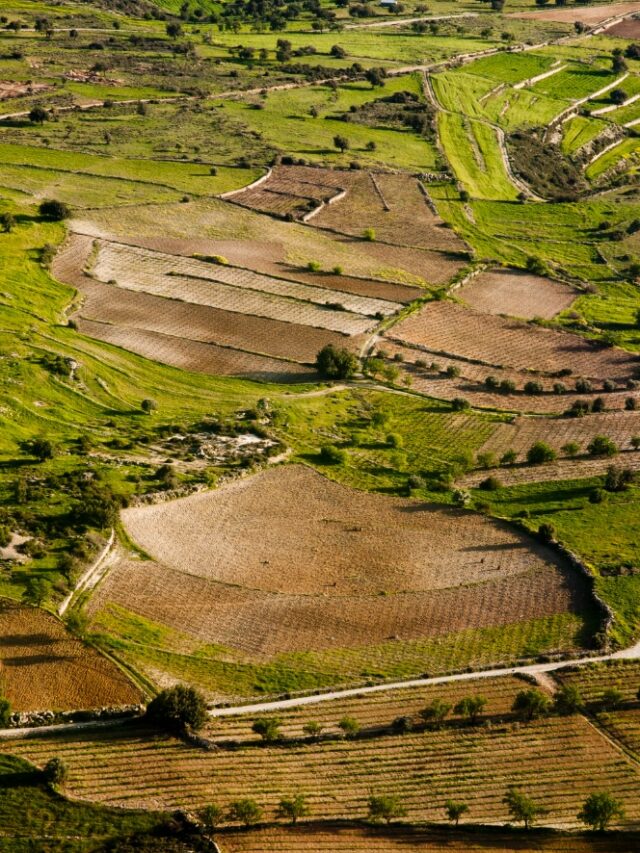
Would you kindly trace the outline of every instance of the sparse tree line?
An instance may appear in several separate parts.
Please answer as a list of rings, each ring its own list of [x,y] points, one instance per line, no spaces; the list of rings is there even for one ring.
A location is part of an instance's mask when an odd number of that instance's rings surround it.
[[[179,685],[164,690],[148,704],[146,720],[179,735],[197,731],[208,719],[205,699],[195,688]],[[584,710],[586,706],[576,685],[567,684],[562,686],[553,698],[534,687],[525,688],[515,696],[511,709],[518,719],[526,723],[551,713],[569,715]],[[479,726],[487,704],[487,699],[479,694],[462,697],[454,706],[437,697],[418,713],[423,729],[436,730],[442,727],[452,711],[471,726]],[[253,798],[242,798],[232,802],[226,810],[214,803],[208,805],[197,815],[205,831],[213,832],[224,823],[241,824],[249,828],[263,822],[265,809]],[[587,797],[577,815],[578,820],[593,830],[604,831],[616,820],[622,820],[625,814],[622,802],[607,792],[594,792]],[[510,787],[502,800],[512,821],[529,828],[548,811],[520,788]],[[374,823],[383,821],[387,823],[407,816],[406,800],[397,794],[372,794],[368,797],[366,819]],[[275,817],[295,824],[312,813],[308,797],[299,791],[279,801]],[[253,722],[252,729],[266,744],[283,743],[282,722],[278,717],[260,717]],[[624,705],[624,696],[616,687],[606,688],[597,702],[588,704],[591,710],[613,710]],[[472,809],[469,803],[448,799],[442,807],[448,821],[457,826],[463,816]],[[67,767],[58,759],[52,759],[44,770],[47,781],[54,786],[61,783],[67,778]],[[362,732],[356,719],[345,716],[338,725],[344,737],[355,740]],[[387,730],[396,734],[411,731],[415,724],[411,716],[396,718]],[[318,741],[323,733],[323,725],[309,720],[302,729],[308,738]]]
[[[531,685],[517,693],[512,703],[510,713],[487,713],[488,700],[480,694],[470,694],[461,698],[454,704],[436,697],[416,714],[399,716],[389,723],[363,728],[354,716],[344,716],[337,724],[338,734],[327,730],[326,725],[310,719],[302,727],[302,737],[284,735],[282,719],[276,716],[261,716],[254,720],[251,729],[265,745],[289,745],[305,742],[317,742],[339,738],[350,740],[416,732],[436,732],[446,726],[451,727],[488,725],[513,721],[528,723],[550,715],[567,716],[584,712],[593,713],[614,711],[626,706],[635,707],[640,700],[640,688],[636,695],[636,702],[626,701],[623,693],[615,686],[605,688],[597,698],[586,703],[577,687],[572,684],[563,684],[552,697],[535,686],[532,678],[524,675],[524,680],[531,681]],[[179,685],[162,691],[148,704],[145,718],[153,724],[179,735],[196,732],[202,728],[208,719],[206,701],[196,688]],[[237,748],[242,742],[227,740],[228,748]]]
[[[225,823],[240,824],[248,828],[254,827],[265,820],[265,809],[253,798],[242,798],[232,802],[226,810],[214,803],[207,806],[199,812],[198,817],[205,831],[212,833]],[[584,801],[576,817],[586,827],[597,832],[605,832],[613,822],[624,820],[625,812],[623,802],[608,792],[592,792]],[[541,818],[549,813],[548,809],[517,787],[509,787],[502,800],[508,814],[509,822],[521,823],[527,831]],[[383,822],[389,825],[395,820],[402,820],[408,813],[405,797],[393,794],[371,794],[367,801],[367,811],[363,818],[373,824]],[[286,821],[295,826],[303,818],[312,815],[308,796],[298,792],[292,796],[281,798],[275,812],[275,819]],[[461,818],[472,810],[471,804],[447,798],[442,807],[444,817],[455,827],[459,826]]]

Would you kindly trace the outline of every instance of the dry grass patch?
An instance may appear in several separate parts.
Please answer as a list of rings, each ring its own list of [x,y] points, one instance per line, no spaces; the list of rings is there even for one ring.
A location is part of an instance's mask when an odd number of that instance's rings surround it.
[[[499,269],[483,272],[469,281],[456,291],[456,295],[478,312],[531,319],[538,317],[549,319],[570,306],[577,294],[568,286],[544,277],[524,273],[513,270]]]
[[[115,665],[67,633],[62,623],[42,610],[20,606],[5,601],[0,604],[1,648],[0,676],[2,684],[2,692],[9,700],[14,710],[61,710],[82,709],[139,702],[142,695]]]

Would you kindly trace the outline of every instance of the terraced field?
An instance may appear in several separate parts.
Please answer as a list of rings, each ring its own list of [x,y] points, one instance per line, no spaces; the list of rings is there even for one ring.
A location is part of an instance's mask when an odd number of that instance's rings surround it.
[[[442,301],[430,304],[393,327],[389,337],[395,340],[415,345],[430,353],[456,356],[460,358],[498,368],[506,365],[520,371],[533,370],[542,374],[553,375],[564,369],[571,370],[573,376],[597,380],[609,379],[625,383],[637,368],[637,359],[621,350],[597,348],[578,336],[542,328],[469,310],[450,302]]]
[[[319,819],[353,818],[366,815],[370,792],[401,795],[411,821],[442,820],[444,801],[452,796],[470,804],[469,819],[490,823],[504,822],[507,816],[502,800],[508,785],[523,786],[535,801],[549,810],[545,824],[575,827],[576,814],[586,795],[594,790],[594,780],[621,799],[626,807],[628,825],[638,819],[637,797],[638,772],[635,765],[586,721],[580,716],[548,719],[521,726],[496,726],[487,731],[462,729],[384,737],[358,741],[338,741],[300,746],[293,751],[272,746],[205,752],[143,729],[128,733],[96,732],[90,741],[80,736],[28,740],[8,746],[13,753],[41,765],[53,755],[61,757],[70,768],[66,791],[76,797],[107,804],[190,809],[213,801],[224,807],[241,797],[252,797],[264,807],[269,820],[280,798],[297,791],[306,793],[313,818]]]

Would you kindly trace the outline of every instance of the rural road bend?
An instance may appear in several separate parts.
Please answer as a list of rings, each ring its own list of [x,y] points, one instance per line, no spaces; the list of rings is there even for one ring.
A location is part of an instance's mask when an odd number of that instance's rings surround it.
[[[571,666],[615,660],[633,660],[640,659],[640,641],[633,646],[607,655],[570,659],[564,661],[498,668],[374,685],[357,688],[352,688],[293,698],[253,704],[211,709],[208,716],[213,719],[225,717],[260,714],[317,704],[324,702],[407,688],[421,687],[522,674],[534,675],[554,672]],[[101,728],[115,727],[122,724],[122,719],[68,723],[37,727],[0,729],[0,740],[6,740],[45,735],[62,735],[71,732]]]
[[[552,672],[572,666],[614,660],[631,660],[640,658],[640,643],[629,648],[607,655],[580,658],[553,662],[484,670],[403,681],[335,691],[288,699],[249,705],[220,708],[209,710],[209,716],[213,718],[270,712],[335,700],[398,689],[429,686],[520,674],[533,675]]]

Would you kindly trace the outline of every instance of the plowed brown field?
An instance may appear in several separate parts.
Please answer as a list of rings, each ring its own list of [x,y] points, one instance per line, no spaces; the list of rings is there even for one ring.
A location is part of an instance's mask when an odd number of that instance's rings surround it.
[[[431,352],[439,352],[481,362],[489,366],[508,366],[518,370],[532,370],[552,374],[564,369],[572,370],[572,376],[603,380],[608,379],[623,381],[632,377],[638,366],[638,358],[617,349],[600,349],[576,335],[561,331],[550,330],[516,321],[480,313],[448,301],[428,303],[418,314],[411,315],[393,328],[389,337],[420,346]]]
[[[519,417],[512,424],[504,423],[498,424],[490,437],[483,445],[480,451],[492,451],[499,454],[511,448],[523,455],[536,441],[544,441],[559,451],[563,445],[570,441],[576,441],[584,452],[590,440],[597,435],[605,435],[614,440],[621,449],[629,449],[630,437],[640,434],[640,412],[614,412],[602,414],[595,414],[582,418],[550,419]]]
[[[13,710],[59,710],[84,709],[140,702],[141,694],[115,665],[67,633],[62,624],[52,616],[39,609],[20,606],[5,601],[0,604],[0,677],[3,695],[9,699]]]
[[[640,2],[625,2],[593,6],[585,6],[566,8],[555,7],[537,11],[522,11],[510,13],[509,17],[537,20],[545,20],[572,23],[576,20],[589,25],[594,26],[603,21],[617,16],[640,12]]]
[[[361,492],[334,483],[302,465],[273,469],[213,491],[197,494],[174,502],[126,509],[122,517],[129,534],[148,554],[169,567],[215,581],[273,593],[334,596],[426,591],[514,576],[556,562],[550,552],[501,523],[475,514]]]
[[[451,830],[398,827],[357,827],[304,823],[296,827],[278,826],[246,832],[218,832],[216,837],[221,853],[433,853],[445,851],[452,853],[516,853],[607,853],[625,853],[640,848],[640,834],[609,834],[605,837],[535,832],[533,837],[506,830],[498,832],[466,831],[461,827]]]
[[[544,565],[527,573],[459,587],[422,592],[388,594],[381,585],[379,595],[333,595],[330,587],[324,595],[296,595],[278,594],[228,585],[146,561],[123,559],[111,572],[92,599],[89,612],[96,613],[114,604],[202,641],[230,648],[261,661],[288,652],[365,647],[384,643],[392,638],[406,642],[431,637],[441,637],[468,629],[509,625],[527,619],[536,619],[568,612],[581,612],[589,606],[585,596],[576,587],[575,581],[552,566]]]
[[[78,329],[86,335],[123,348],[149,359],[182,369],[215,375],[230,375],[256,380],[286,383],[304,381],[312,381],[318,377],[315,371],[298,364],[192,340],[179,338],[144,329],[123,328],[105,323],[81,318],[77,319]]]

